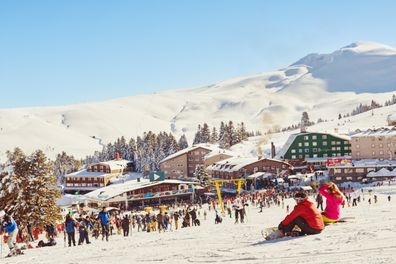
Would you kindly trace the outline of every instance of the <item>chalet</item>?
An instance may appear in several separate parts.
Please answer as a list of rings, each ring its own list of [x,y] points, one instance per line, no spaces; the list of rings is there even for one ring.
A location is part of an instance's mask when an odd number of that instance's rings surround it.
[[[166,178],[171,179],[189,178],[194,177],[194,173],[197,166],[200,165],[210,164],[216,161],[231,157],[229,153],[226,153],[222,150],[213,145],[205,144],[201,144],[188,148],[184,149],[173,154],[164,159],[160,163],[160,169],[165,172]]]
[[[95,163],[88,165],[86,169],[83,169],[79,171],[68,174],[65,177],[65,192],[76,192],[85,193],[109,185],[112,180],[116,179],[120,176],[133,170],[132,163],[130,161],[117,158],[114,160],[108,161]]]
[[[207,171],[213,178],[218,179],[236,179],[247,176],[253,174],[257,172],[265,172],[270,173],[274,175],[279,175],[287,172],[292,167],[286,162],[273,159],[261,158],[262,159],[254,158],[243,158],[237,157],[220,161],[214,164],[207,167]]]

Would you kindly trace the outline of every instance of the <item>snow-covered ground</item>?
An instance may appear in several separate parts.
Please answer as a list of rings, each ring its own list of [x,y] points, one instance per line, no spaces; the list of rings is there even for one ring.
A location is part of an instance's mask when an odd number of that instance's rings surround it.
[[[134,230],[131,237],[125,238],[117,235],[110,237],[110,243],[94,240],[92,244],[68,248],[63,246],[63,239],[59,240],[58,246],[24,251],[25,255],[7,259],[2,259],[0,263],[61,264],[155,263],[346,263],[350,264],[373,263],[396,263],[396,185],[389,186],[385,185],[380,187],[372,187],[373,194],[378,195],[379,203],[368,204],[368,193],[366,188],[364,194],[364,200],[356,207],[345,207],[342,211],[342,215],[356,218],[345,223],[339,223],[328,226],[322,233],[318,235],[293,238],[286,238],[275,241],[264,241],[260,233],[263,228],[277,225],[287,213],[280,207],[264,208],[263,213],[259,213],[259,208],[247,207],[247,222],[243,224],[234,224],[233,219],[225,217],[223,223],[218,225],[214,224],[214,211],[209,212],[207,221],[203,220],[203,208],[200,215],[201,226],[163,233],[138,233]],[[288,199],[285,204],[294,207],[294,200]],[[386,199],[389,194],[393,197],[391,203]]]

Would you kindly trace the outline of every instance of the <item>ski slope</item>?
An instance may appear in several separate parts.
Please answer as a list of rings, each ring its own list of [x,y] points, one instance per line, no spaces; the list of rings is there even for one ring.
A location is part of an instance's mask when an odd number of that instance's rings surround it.
[[[198,124],[206,123],[211,127],[215,126],[219,128],[220,122],[231,120],[235,123],[244,122],[248,130],[265,132],[269,129],[287,127],[300,122],[302,111],[307,111],[311,120],[316,122],[320,118],[327,120],[336,120],[339,114],[348,114],[361,103],[370,104],[372,99],[382,104],[396,92],[396,49],[381,44],[369,42],[357,42],[328,54],[311,54],[285,68],[226,80],[203,87],[127,97],[106,101],[64,106],[6,109],[0,109],[0,161],[4,161],[6,151],[18,146],[29,154],[37,149],[41,149],[52,159],[63,151],[78,158],[93,154],[95,150],[101,150],[103,145],[113,141],[122,136],[128,139],[132,137],[140,136],[146,131],[158,132],[163,131],[171,132],[178,138],[185,133],[191,145]],[[387,115],[393,113],[395,109],[390,107],[381,122],[385,125]],[[334,130],[339,122],[334,122],[325,129]],[[360,129],[368,128],[375,124],[367,122]]]
[[[67,248],[63,244],[63,239],[58,240],[58,246],[24,251],[25,255],[7,259],[2,259],[0,263],[19,264],[72,264],[102,264],[115,263],[119,264],[140,263],[287,263],[310,263],[314,264],[337,263],[359,264],[364,263],[396,263],[396,184],[391,186],[372,187],[373,194],[378,195],[378,203],[369,205],[367,201],[368,197],[367,188],[364,193],[364,200],[356,207],[342,208],[342,216],[351,216],[356,218],[348,222],[330,225],[319,235],[291,238],[285,238],[275,241],[264,241],[260,233],[261,229],[265,227],[276,226],[286,215],[285,209],[278,207],[264,208],[263,213],[259,213],[259,208],[247,207],[247,222],[243,224],[234,224],[233,219],[225,217],[222,224],[214,225],[214,211],[209,212],[207,221],[203,220],[203,214],[201,209],[201,226],[188,228],[159,234],[155,232],[149,233],[137,233],[134,229],[131,236],[127,238],[118,235],[110,237],[110,242],[103,242],[99,240],[93,240],[92,244]],[[285,205],[294,206],[294,201],[287,199]],[[387,198],[388,194],[392,194],[392,201],[388,203]]]

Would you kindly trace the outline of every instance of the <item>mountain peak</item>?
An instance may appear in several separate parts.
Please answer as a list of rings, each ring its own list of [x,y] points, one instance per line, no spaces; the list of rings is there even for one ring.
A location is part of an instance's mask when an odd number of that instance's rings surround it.
[[[374,42],[366,41],[358,41],[341,48],[340,51],[349,51],[357,53],[365,53],[371,55],[396,55],[396,48],[383,44]]]

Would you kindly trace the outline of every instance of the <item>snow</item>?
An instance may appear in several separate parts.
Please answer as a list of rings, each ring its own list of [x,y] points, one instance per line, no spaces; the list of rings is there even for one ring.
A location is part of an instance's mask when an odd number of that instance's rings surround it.
[[[311,55],[300,60],[298,64],[281,69],[222,81],[209,86],[128,97],[106,101],[64,106],[6,109],[0,109],[0,161],[6,161],[5,151],[20,146],[27,155],[38,149],[42,149],[48,157],[54,159],[62,150],[78,159],[102,150],[103,146],[123,136],[127,139],[142,135],[144,131],[171,131],[177,138],[186,133],[190,146],[198,124],[206,121],[210,127],[219,127],[220,122],[231,120],[235,123],[244,122],[248,130],[266,132],[269,128],[286,127],[299,122],[303,111],[307,111],[312,121],[322,118],[329,121],[317,125],[313,131],[322,131],[333,132],[335,127],[350,129],[364,129],[386,125],[386,117],[396,111],[395,105],[374,110],[375,116],[371,117],[369,113],[337,120],[338,114],[348,114],[361,103],[370,104],[372,99],[382,104],[391,99],[396,87],[396,58],[393,48],[387,48],[380,44],[355,43],[353,45],[325,55]],[[267,138],[267,143],[262,143],[258,138],[256,144],[261,146],[277,139],[276,146],[281,146],[288,137],[280,139],[281,134]],[[239,147],[248,154],[257,156],[257,146],[242,143]]]
[[[378,137],[379,136],[388,137],[392,137],[396,136],[396,127],[383,127],[381,128],[373,129],[369,129],[352,135],[352,138],[359,137],[374,136]]]
[[[78,263],[90,264],[127,263],[239,263],[243,264],[264,263],[298,263],[303,264],[346,263],[350,264],[373,263],[396,263],[396,223],[395,219],[396,207],[395,199],[396,195],[396,185],[390,186],[386,185],[379,187],[369,187],[378,198],[378,203],[368,204],[369,195],[366,188],[364,194],[365,200],[359,203],[357,207],[346,207],[341,209],[342,217],[355,217],[347,222],[327,226],[321,234],[317,235],[294,238],[286,238],[275,241],[264,241],[260,233],[263,228],[275,226],[285,217],[286,211],[280,207],[274,206],[263,209],[263,213],[259,213],[259,209],[252,206],[247,207],[247,222],[243,224],[234,224],[234,219],[223,217],[223,224],[214,225],[214,211],[209,211],[207,220],[203,220],[203,209],[200,216],[201,226],[182,229],[176,231],[163,233],[153,232],[149,233],[132,231],[132,236],[125,238],[119,235],[109,237],[111,242],[105,242],[93,239],[92,244],[68,248],[63,246],[63,237],[59,238],[56,246],[37,249],[27,250],[24,255],[8,259],[2,259],[2,263],[13,264],[37,263],[44,264],[51,264],[55,262],[59,264]],[[284,204],[293,208],[295,202],[288,198]],[[392,202],[387,201],[387,195],[392,195]],[[3,248],[3,254],[8,251]]]

